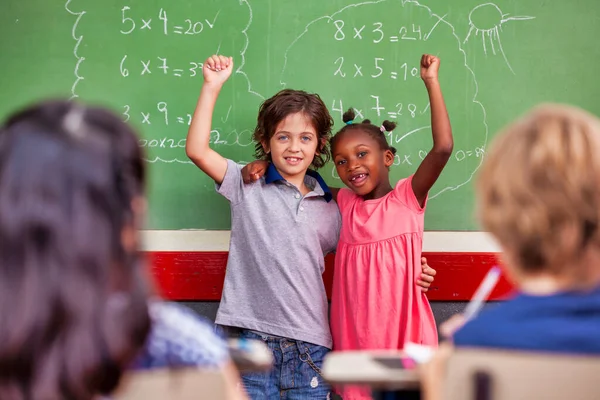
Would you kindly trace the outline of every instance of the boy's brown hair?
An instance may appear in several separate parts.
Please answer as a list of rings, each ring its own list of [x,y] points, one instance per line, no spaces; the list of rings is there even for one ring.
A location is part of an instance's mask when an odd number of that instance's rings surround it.
[[[536,108],[510,126],[496,138],[485,158],[477,180],[478,214],[484,228],[493,234],[504,249],[513,257],[517,267],[525,272],[534,273],[543,271],[558,275],[566,273],[585,274],[585,271],[564,271],[565,266],[581,259],[586,250],[600,247],[598,228],[600,209],[600,119],[578,108],[562,105],[544,105]]]
[[[253,139],[256,143],[254,155],[257,159],[271,161],[271,155],[265,152],[262,146],[263,141],[268,143],[275,132],[278,125],[289,115],[302,112],[311,120],[318,137],[317,153],[311,165],[314,169],[322,168],[330,159],[329,139],[333,125],[333,120],[326,106],[318,95],[298,90],[284,89],[262,103],[259,110],[256,127],[253,134]]]

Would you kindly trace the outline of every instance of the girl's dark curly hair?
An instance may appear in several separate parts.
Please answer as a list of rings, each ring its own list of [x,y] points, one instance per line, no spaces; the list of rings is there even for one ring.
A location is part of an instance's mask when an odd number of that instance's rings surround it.
[[[397,127],[395,123],[387,120],[383,121],[382,125],[385,131],[382,131],[381,126],[377,126],[371,123],[370,119],[366,119],[359,123],[351,123],[355,118],[355,112],[353,108],[349,108],[343,115],[343,121],[346,125],[334,135],[330,141],[332,154],[334,151],[335,145],[338,139],[346,132],[359,129],[371,135],[379,144],[382,150],[390,150],[395,156],[396,150],[394,147],[390,146],[385,136],[385,132],[390,132]]]
[[[268,143],[274,134],[278,125],[282,121],[289,115],[301,112],[307,115],[311,121],[317,133],[318,138],[317,153],[311,165],[314,169],[322,168],[328,161],[331,157],[329,146],[329,139],[333,125],[333,120],[327,108],[321,99],[317,94],[311,94],[300,90],[284,89],[262,103],[259,110],[256,127],[253,134],[253,139],[256,143],[255,148],[255,155],[256,159],[271,161],[271,155],[265,152],[262,146],[263,141]]]

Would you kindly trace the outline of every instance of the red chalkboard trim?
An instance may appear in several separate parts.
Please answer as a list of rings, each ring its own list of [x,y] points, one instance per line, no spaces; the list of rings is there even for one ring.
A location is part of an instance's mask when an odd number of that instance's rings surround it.
[[[157,288],[160,294],[169,300],[186,301],[218,301],[221,296],[228,252],[166,252],[156,251],[146,253],[150,262],[152,274],[155,280]],[[498,263],[496,253],[475,253],[433,252],[424,254],[428,259],[428,264],[437,270],[437,274],[433,287],[428,291],[428,296],[431,301],[466,301],[470,299],[481,281],[489,269]],[[504,298],[512,292],[512,286],[503,276],[490,296],[490,300],[499,300]],[[324,275],[324,280],[329,297],[330,294],[334,256],[330,254],[326,259],[326,271]]]

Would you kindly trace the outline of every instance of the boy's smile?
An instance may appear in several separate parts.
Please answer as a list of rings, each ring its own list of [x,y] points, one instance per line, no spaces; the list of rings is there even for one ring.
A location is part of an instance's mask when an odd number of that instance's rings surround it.
[[[318,147],[318,135],[309,118],[303,113],[300,112],[289,115],[279,123],[275,131],[268,144],[262,143],[265,151],[270,152],[272,161],[275,166],[284,179],[301,189],[304,184],[304,177],[314,158]]]

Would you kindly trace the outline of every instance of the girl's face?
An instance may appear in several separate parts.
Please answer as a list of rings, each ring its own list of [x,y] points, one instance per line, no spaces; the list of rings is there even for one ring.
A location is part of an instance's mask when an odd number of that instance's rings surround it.
[[[377,140],[368,133],[359,128],[354,128],[343,133],[341,137],[337,139],[333,151],[333,158],[337,172],[344,184],[357,194],[368,199],[373,199],[381,197],[389,191],[390,186],[388,168],[393,164],[394,156],[390,150],[383,150]]]

